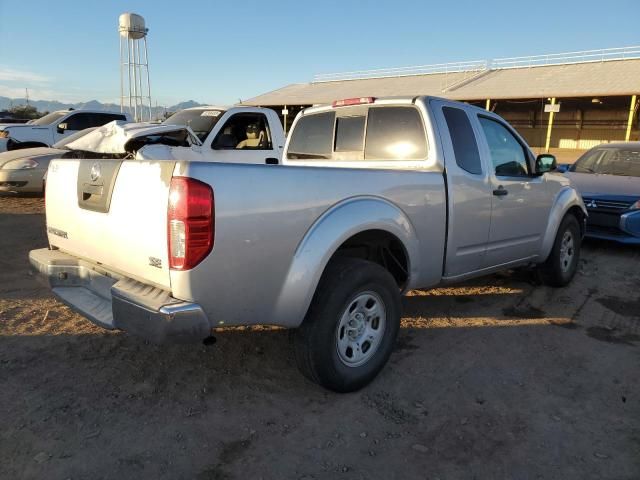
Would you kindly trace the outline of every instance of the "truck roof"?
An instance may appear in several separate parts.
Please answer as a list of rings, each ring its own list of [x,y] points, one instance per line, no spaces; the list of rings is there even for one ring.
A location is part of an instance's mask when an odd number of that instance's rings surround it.
[[[108,110],[92,109],[87,109],[81,108],[77,109],[71,108],[69,109],[63,109],[51,112],[52,113],[68,113],[72,112],[93,113],[97,113],[118,114],[127,115],[126,113],[117,111]]]
[[[212,109],[219,110],[226,110],[230,108],[229,106],[211,105],[203,105],[201,106],[191,107],[179,110],[180,111],[187,111],[204,110],[208,110]]]
[[[204,106],[199,106],[186,108],[178,111],[185,111],[206,110],[210,110],[212,109],[225,111],[234,108],[245,108],[250,109],[248,108],[254,109],[258,108],[259,109],[264,107],[258,107],[250,105],[228,105],[224,106],[218,105],[202,105]]]
[[[431,99],[436,99],[452,103],[457,103],[461,104],[464,103],[440,97],[424,95],[414,95],[412,96],[397,96],[375,97],[359,97],[352,99],[346,99],[346,101],[356,101],[356,103],[347,104],[338,107],[334,105],[336,103],[313,106],[302,110],[306,114],[318,113],[324,111],[329,111],[335,108],[346,108],[350,106],[356,107],[360,105],[392,105],[413,104],[416,100],[421,98],[425,101],[429,101]],[[470,107],[483,111],[486,111],[482,108],[468,104],[464,104]],[[366,100],[360,103],[357,103],[357,99]],[[342,99],[336,99],[336,101],[345,101]]]

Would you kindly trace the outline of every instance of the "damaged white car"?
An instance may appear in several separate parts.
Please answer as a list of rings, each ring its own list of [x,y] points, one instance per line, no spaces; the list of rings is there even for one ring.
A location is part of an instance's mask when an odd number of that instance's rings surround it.
[[[140,123],[126,124],[113,122],[95,130],[79,139],[67,145],[71,151],[66,153],[64,157],[91,158],[134,158],[144,160],[165,160],[210,161],[231,163],[274,164],[280,163],[285,138],[279,118],[273,110],[254,107],[235,106],[233,107],[195,107],[178,112],[160,124]]]

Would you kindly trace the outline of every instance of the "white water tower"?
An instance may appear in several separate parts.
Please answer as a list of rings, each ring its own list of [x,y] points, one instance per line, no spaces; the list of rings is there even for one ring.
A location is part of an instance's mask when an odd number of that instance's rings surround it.
[[[120,59],[120,76],[121,84],[120,103],[122,112],[128,111],[137,122],[152,120],[150,84],[148,62],[147,35],[148,31],[143,17],[134,13],[123,13],[119,17]]]

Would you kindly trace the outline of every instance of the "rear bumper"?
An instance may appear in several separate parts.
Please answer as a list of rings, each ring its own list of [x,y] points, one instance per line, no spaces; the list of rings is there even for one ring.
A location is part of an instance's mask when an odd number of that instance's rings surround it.
[[[211,325],[203,310],[198,304],[182,301],[171,297],[168,292],[107,271],[101,270],[96,266],[58,250],[39,249],[30,251],[29,258],[32,270],[47,284],[59,299],[97,325],[107,329],[119,329],[155,343],[183,343],[200,342],[211,334]]]

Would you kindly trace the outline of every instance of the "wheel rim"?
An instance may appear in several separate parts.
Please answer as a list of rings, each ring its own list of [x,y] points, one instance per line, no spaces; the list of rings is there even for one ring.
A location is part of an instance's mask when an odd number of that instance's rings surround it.
[[[340,319],[336,332],[336,349],[341,362],[348,367],[358,367],[368,362],[375,353],[383,339],[386,322],[386,312],[384,304],[380,296],[374,292],[369,291],[358,294],[349,301]]]
[[[571,268],[575,254],[574,237],[571,231],[567,230],[563,235],[560,247],[560,267],[563,272],[567,272]]]

